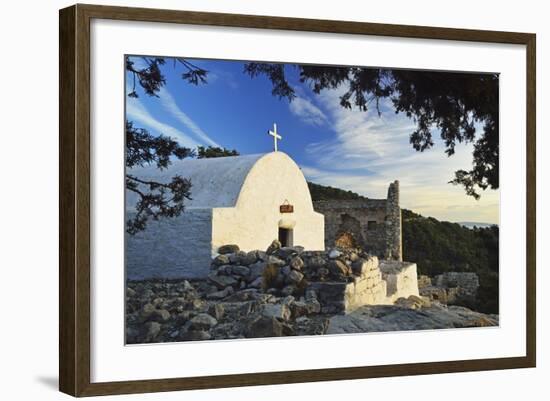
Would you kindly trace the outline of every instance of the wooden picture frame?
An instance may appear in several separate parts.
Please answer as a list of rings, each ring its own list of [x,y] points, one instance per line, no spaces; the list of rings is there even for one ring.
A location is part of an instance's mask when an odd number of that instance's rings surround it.
[[[74,5],[60,11],[59,22],[60,31],[59,110],[60,129],[59,222],[60,226],[59,359],[59,387],[62,392],[75,396],[84,396],[229,387],[397,376],[534,367],[536,362],[536,274],[535,270],[536,228],[535,122],[536,118],[535,61],[536,38],[535,34],[337,21],[133,8],[87,5]],[[216,26],[366,35],[524,45],[526,49],[527,93],[527,107],[526,130],[527,134],[526,255],[526,356],[514,357],[389,365],[241,374],[92,383],[90,379],[91,345],[90,322],[90,218],[91,212],[90,173],[90,21],[95,18],[102,19]]]

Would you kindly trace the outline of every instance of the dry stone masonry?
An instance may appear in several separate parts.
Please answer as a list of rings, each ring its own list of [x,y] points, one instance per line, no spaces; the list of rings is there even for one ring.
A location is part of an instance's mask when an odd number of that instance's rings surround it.
[[[126,342],[141,343],[379,331],[488,326],[498,324],[498,316],[480,314],[465,308],[446,305],[476,296],[479,280],[474,273],[448,273],[432,278],[417,275],[417,264],[402,261],[402,226],[398,180],[389,185],[386,199],[367,199],[312,202],[305,177],[296,163],[282,151],[269,154],[175,161],[167,172],[145,168],[135,173],[145,178],[159,178],[154,174],[181,175],[191,179],[192,195],[183,214],[174,218],[150,222],[145,231],[126,237]],[[132,199],[129,193],[127,215],[132,216]]]
[[[343,313],[352,311],[363,305],[387,304],[386,289],[386,283],[383,279],[378,264],[378,257],[359,252],[334,250],[328,253],[328,260],[329,270],[341,270],[342,274],[330,280],[312,281],[308,286],[317,293],[324,313]]]
[[[477,274],[472,272],[447,272],[431,278],[427,276],[419,276],[419,291],[421,295],[431,300],[440,302],[446,304],[470,304],[476,299],[479,286],[479,278]]]
[[[399,181],[395,181],[389,185],[387,199],[379,199],[335,200],[313,202],[314,209],[325,216],[325,245],[327,249],[335,246],[352,247],[359,247],[382,259],[402,261],[402,227],[399,194]]]
[[[311,197],[305,177],[297,164],[282,151],[262,154],[200,159],[189,158],[174,161],[167,169],[160,170],[154,166],[140,167],[131,173],[144,179],[165,180],[177,174],[192,182],[191,199],[186,200],[184,213],[176,217],[149,221],[145,230],[133,235],[126,235],[126,275],[131,279],[161,278],[180,279],[191,279],[206,278],[212,254],[222,245],[237,243],[241,250],[265,249],[276,238],[284,232],[288,245],[299,244],[310,250],[324,250],[324,216],[313,209]],[[127,217],[133,216],[134,206],[138,199],[132,191],[127,192]],[[282,205],[292,206],[292,214],[280,209]]]
[[[213,259],[211,272],[207,279],[217,287],[217,291],[208,294],[208,299],[222,299],[238,290],[251,289],[260,289],[270,294],[281,296],[305,296],[306,301],[315,298],[315,303],[309,303],[303,307],[309,310],[319,310],[323,313],[348,313],[364,305],[392,304],[399,298],[413,295],[418,296],[416,264],[407,262],[391,261],[381,261],[376,257],[358,248],[333,248],[326,251],[305,251],[302,246],[282,247],[279,241],[275,240],[265,252],[258,250],[246,252],[240,251],[237,245],[227,245],[220,248],[220,254]]]
[[[407,298],[411,296],[419,296],[419,290],[417,274],[417,267],[416,263],[385,260],[381,261],[379,266],[383,279],[387,284],[387,297],[391,304],[400,298]]]
[[[257,250],[245,252],[233,244],[221,246],[212,261],[208,278],[191,281],[180,279],[129,280],[126,291],[126,343],[141,343],[311,335],[381,331],[490,326],[498,325],[498,316],[481,314],[459,306],[449,306],[429,296],[419,296],[418,282],[423,284],[420,294],[428,288],[436,288],[430,279],[422,275],[418,281],[414,263],[383,260],[360,249],[332,248],[325,251],[306,251],[302,246],[283,247],[276,239],[265,251]],[[474,289],[476,279],[469,275],[448,274],[433,279],[436,284],[462,285],[469,290]]]

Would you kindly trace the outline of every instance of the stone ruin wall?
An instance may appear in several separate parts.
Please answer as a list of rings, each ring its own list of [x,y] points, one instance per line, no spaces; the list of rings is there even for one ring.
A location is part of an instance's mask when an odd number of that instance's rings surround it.
[[[342,314],[349,313],[365,305],[391,305],[412,298],[418,301],[419,295],[416,263],[391,260],[382,260],[362,250],[342,249],[334,249],[323,251],[306,251],[302,246],[282,247],[276,239],[266,251],[256,250],[247,252],[241,251],[237,245],[227,245],[220,248],[220,254],[213,259],[210,273],[207,279],[219,290],[208,294],[207,299],[224,299],[234,293],[243,290],[256,292],[260,290],[268,294],[297,299],[304,297],[307,305],[303,305],[304,300],[298,302],[304,308],[313,308],[322,313],[333,314]]]
[[[325,245],[327,249],[338,245],[359,246],[382,259],[402,261],[402,237],[401,210],[399,204],[399,182],[395,181],[389,185],[387,199],[368,199],[346,200],[314,201],[314,210],[325,215]]]
[[[480,285],[478,275],[473,272],[446,272],[432,278],[428,276],[422,275],[418,277],[418,283],[420,295],[424,296],[433,301],[438,301],[445,304],[459,304],[473,302],[477,297],[478,290]]]
[[[399,181],[397,180],[389,185],[386,207],[386,245],[387,259],[402,261],[402,218],[399,195]]]

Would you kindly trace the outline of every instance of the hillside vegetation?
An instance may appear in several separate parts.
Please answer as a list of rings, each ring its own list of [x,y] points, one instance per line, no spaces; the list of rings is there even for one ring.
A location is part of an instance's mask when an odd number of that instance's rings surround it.
[[[467,305],[484,313],[498,313],[498,307],[499,229],[497,225],[491,227],[470,229],[459,224],[438,220],[432,217],[426,217],[406,209],[402,209],[403,251],[404,260],[416,262],[419,274],[434,276],[448,271],[469,272],[476,272],[481,280],[476,305]],[[347,191],[308,182],[313,200],[348,199],[360,199],[364,197],[351,191]]]
[[[441,221],[431,217],[425,217],[403,208],[402,213],[403,245],[403,253],[404,259],[416,262],[420,273],[432,276],[449,271],[468,272],[476,272],[481,280],[476,305],[466,305],[482,312],[489,313],[498,313],[499,229],[496,225],[484,228],[469,229],[457,223]]]
[[[328,186],[319,185],[308,181],[308,185],[313,201],[324,200],[345,200],[364,199],[366,198],[354,192]]]

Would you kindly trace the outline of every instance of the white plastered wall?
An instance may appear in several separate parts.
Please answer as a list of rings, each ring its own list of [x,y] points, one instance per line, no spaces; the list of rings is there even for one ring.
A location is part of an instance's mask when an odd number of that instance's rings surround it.
[[[303,246],[309,250],[324,250],[324,216],[314,211],[307,183],[301,171],[294,161],[283,152],[272,152],[259,159],[251,169],[242,187],[236,206],[232,208],[213,208],[213,225],[212,244],[214,249],[224,244],[237,243],[242,250],[266,249],[272,241],[278,237],[278,227],[293,225],[293,244]],[[294,206],[294,213],[280,213],[278,207],[287,201]]]
[[[146,230],[135,235],[127,235],[125,257],[127,278],[131,279],[166,278],[201,278],[207,276],[211,260],[211,249],[212,209],[188,209],[178,217],[170,218],[164,218],[158,221],[149,221]]]

